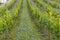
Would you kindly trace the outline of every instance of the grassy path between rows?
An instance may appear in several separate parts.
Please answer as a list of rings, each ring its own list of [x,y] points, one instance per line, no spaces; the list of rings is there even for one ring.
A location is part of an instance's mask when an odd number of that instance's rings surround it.
[[[23,2],[23,7],[20,18],[20,23],[17,34],[16,39],[17,40],[40,40],[40,36],[38,35],[40,35],[37,30],[35,25],[34,22],[32,22],[30,17],[29,14],[27,6],[27,1],[25,0]]]
[[[42,40],[39,32],[38,31],[37,27],[36,26],[33,21],[32,21],[28,11],[27,4],[27,0],[23,0],[23,2],[22,9],[20,13],[18,22],[20,22],[18,24],[20,25],[18,25],[13,29],[12,30],[10,34],[9,35],[8,39],[5,40]]]

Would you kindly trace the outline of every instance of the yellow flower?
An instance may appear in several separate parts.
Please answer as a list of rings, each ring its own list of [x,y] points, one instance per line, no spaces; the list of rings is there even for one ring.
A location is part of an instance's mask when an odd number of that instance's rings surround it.
[[[49,12],[49,13],[51,17],[53,13],[51,12]]]
[[[59,26],[60,24],[60,17],[59,19]]]
[[[0,16],[0,27],[3,26],[3,20]]]

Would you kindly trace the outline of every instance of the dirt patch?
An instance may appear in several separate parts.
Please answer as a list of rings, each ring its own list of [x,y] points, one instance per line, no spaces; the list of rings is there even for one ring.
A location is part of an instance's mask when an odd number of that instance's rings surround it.
[[[13,0],[8,0],[7,3],[9,3]]]

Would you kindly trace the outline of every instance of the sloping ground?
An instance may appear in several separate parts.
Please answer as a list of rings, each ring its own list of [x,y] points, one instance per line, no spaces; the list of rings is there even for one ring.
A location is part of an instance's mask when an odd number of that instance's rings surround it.
[[[38,32],[37,31],[36,27],[33,22],[32,22],[30,17],[29,14],[28,10],[27,9],[27,4],[26,0],[24,0],[23,3],[23,7],[20,19],[20,24],[18,30],[17,36],[16,40],[40,40],[40,37]]]
[[[20,10],[19,21],[19,25],[15,26],[17,27],[13,29],[10,34],[8,39],[6,40],[42,40],[37,28],[36,27],[33,21],[32,21],[28,11],[27,5],[27,1],[25,0],[23,2],[23,7],[21,11]]]
[[[28,10],[29,10],[27,6],[27,0],[23,0],[23,4],[21,9],[19,13],[19,17],[17,18],[18,22],[17,20],[18,25],[14,26],[16,27],[12,29],[11,30],[8,34],[8,38],[6,39],[5,39],[4,38],[0,40],[46,40],[45,39],[41,37],[41,35],[38,30],[36,25],[35,24],[31,19],[32,19]],[[13,10],[17,8],[15,7],[17,7],[20,0],[17,0],[17,1],[13,6],[11,9],[11,10],[9,10],[12,14],[12,10]],[[32,4],[34,4],[33,2]],[[31,0],[31,1],[32,1],[33,0]],[[17,2],[18,2],[18,3],[17,4]],[[36,7],[36,6],[35,5],[35,7]],[[19,19],[18,20],[18,18],[19,18]],[[6,36],[5,35],[5,37],[6,37]]]

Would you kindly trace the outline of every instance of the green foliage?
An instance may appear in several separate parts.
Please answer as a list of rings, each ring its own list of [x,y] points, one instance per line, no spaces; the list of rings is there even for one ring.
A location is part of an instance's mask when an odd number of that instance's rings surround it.
[[[42,30],[43,28],[46,24],[46,28],[47,27],[49,32],[51,32],[52,36],[58,38],[59,40],[60,34],[60,16],[57,10],[54,11],[53,9],[55,8],[56,9],[60,8],[59,7],[59,5],[56,0],[56,2],[54,1],[55,2],[52,1],[48,2],[48,0],[41,1],[37,0],[33,1],[41,6],[41,7],[40,6],[40,10],[37,6],[37,8],[33,8],[35,7],[29,2],[31,1],[28,1],[28,7],[29,7],[32,14],[32,17],[35,17],[40,23],[40,29],[42,26]],[[46,2],[47,6],[46,4],[45,10],[46,8],[45,12],[41,10],[41,8],[42,7],[44,11],[44,5],[43,7],[44,4],[42,3]],[[45,20],[46,22],[44,25]]]
[[[0,16],[2,16],[6,10],[7,7],[7,10],[10,10],[12,6],[13,6],[16,1],[17,0],[13,0],[11,3],[7,4],[6,3],[6,7],[4,4],[4,6],[0,8]]]
[[[5,14],[3,14],[4,15],[0,17],[0,32],[2,32],[6,31],[6,28],[10,28],[9,29],[13,27],[14,27],[15,23],[14,25],[14,20],[17,20],[14,18],[18,17],[18,15],[22,5],[22,1],[24,0],[20,0],[20,1],[16,9],[14,10],[13,11],[11,15],[10,11],[7,11],[3,12]],[[1,15],[2,13],[3,9],[4,11],[4,8],[1,8]],[[13,6],[11,5],[15,3],[13,3],[8,5],[10,6],[9,7]],[[16,1],[17,0],[15,0],[15,1]]]

